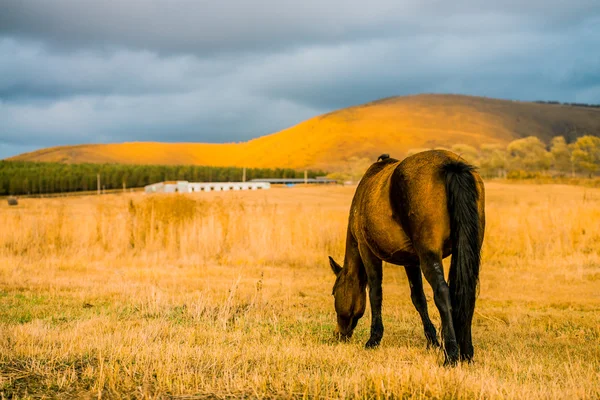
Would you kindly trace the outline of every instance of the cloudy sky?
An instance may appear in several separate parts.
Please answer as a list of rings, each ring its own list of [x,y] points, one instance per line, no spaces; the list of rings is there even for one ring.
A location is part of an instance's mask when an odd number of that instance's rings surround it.
[[[136,141],[174,141],[214,142],[241,141],[271,133],[328,111],[389,96],[422,93],[458,93],[521,100],[556,100],[566,102],[600,103],[600,4],[599,0],[457,1],[347,0],[187,0],[0,0],[0,158],[49,146],[70,144]]]

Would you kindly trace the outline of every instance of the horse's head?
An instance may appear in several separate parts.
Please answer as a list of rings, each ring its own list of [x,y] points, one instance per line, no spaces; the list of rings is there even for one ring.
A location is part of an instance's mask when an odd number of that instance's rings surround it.
[[[337,315],[337,327],[335,333],[336,337],[345,340],[350,339],[359,319],[363,316],[366,305],[366,284],[358,275],[354,276],[347,268],[343,268],[331,257],[329,257],[330,265],[336,277],[332,293],[335,300],[335,308]]]

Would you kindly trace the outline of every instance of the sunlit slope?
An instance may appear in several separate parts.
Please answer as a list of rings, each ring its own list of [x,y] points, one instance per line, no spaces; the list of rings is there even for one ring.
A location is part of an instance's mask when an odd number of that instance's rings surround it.
[[[313,118],[285,130],[242,143],[220,144],[186,143],[156,143],[150,142],[56,147],[25,154],[12,158],[20,160],[69,162],[164,164],[191,164],[225,166],[270,167],[334,167],[353,156],[374,158],[383,152],[401,158],[408,150],[418,148],[447,147],[460,142],[476,146],[489,143],[506,143],[516,138],[534,135],[547,142],[555,135],[565,135],[569,140],[587,133],[600,134],[600,109],[520,102],[456,95],[418,95],[384,99],[370,103],[340,110]]]

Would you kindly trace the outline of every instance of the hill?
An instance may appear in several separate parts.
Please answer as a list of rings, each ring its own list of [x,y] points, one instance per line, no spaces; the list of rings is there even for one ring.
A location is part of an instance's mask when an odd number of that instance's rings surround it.
[[[34,161],[148,164],[187,164],[223,166],[270,167],[301,168],[307,167],[332,169],[354,156],[375,158],[382,153],[388,153],[395,157],[402,157],[409,149],[439,147],[447,147],[460,143],[476,146],[483,144],[505,144],[517,138],[533,135],[547,142],[554,136],[563,135],[570,141],[584,134],[600,135],[600,109],[567,105],[524,102],[458,95],[442,95],[429,94],[387,98],[321,115],[279,132],[241,143],[212,144],[198,143],[167,143],[145,142],[67,146],[48,148],[14,157],[10,160]]]

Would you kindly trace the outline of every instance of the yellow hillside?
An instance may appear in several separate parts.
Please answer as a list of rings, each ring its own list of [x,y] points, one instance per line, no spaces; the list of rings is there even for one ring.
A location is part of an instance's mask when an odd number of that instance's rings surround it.
[[[309,167],[332,168],[353,156],[374,158],[383,152],[399,158],[411,149],[440,146],[448,147],[459,142],[476,146],[488,143],[506,143],[516,138],[535,135],[546,141],[557,135],[564,135],[571,139],[587,133],[600,132],[600,109],[520,102],[456,95],[419,95],[384,99],[367,104],[351,107],[313,118],[285,130],[242,143],[218,144],[190,143],[161,143],[149,142],[55,147],[16,156],[13,160],[68,162],[163,164],[189,164],[223,166],[268,167],[283,167],[298,168]]]

